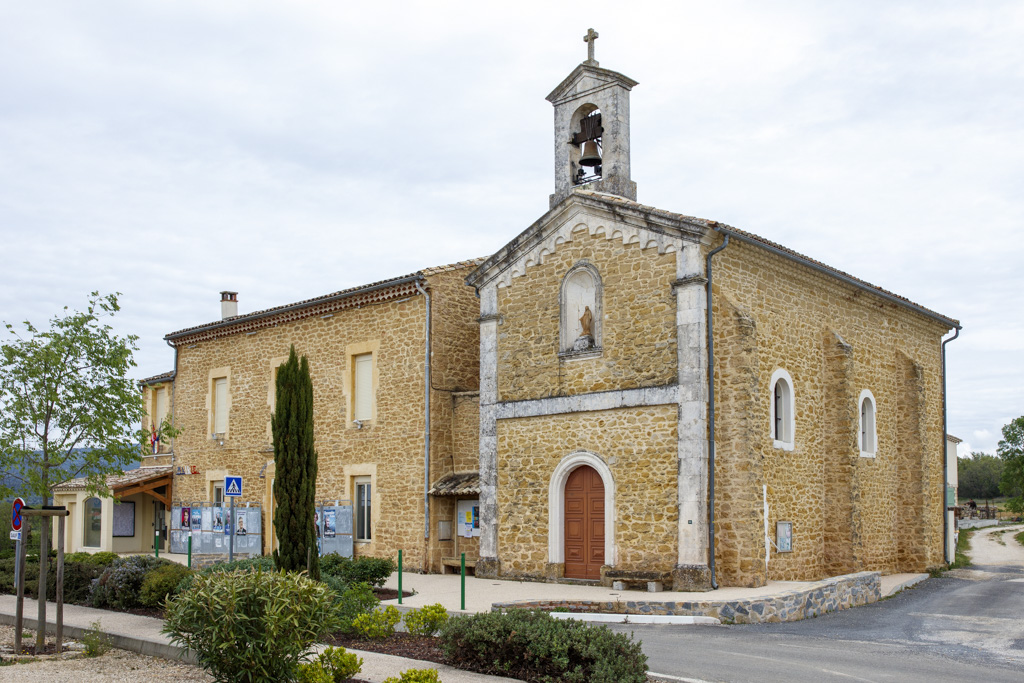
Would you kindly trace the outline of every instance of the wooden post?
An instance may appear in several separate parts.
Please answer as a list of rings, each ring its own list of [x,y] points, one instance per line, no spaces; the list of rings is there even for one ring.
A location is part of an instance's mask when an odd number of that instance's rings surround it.
[[[56,652],[59,656],[62,652],[63,640],[64,571],[65,532],[66,522],[65,517],[61,516],[58,519],[58,537],[57,541],[58,549],[57,560],[55,597],[56,601]]]
[[[43,516],[40,525],[40,541],[39,574],[37,597],[37,610],[38,626],[36,638],[36,655],[42,654],[45,648],[46,632],[46,618],[47,606],[46,602],[47,592],[47,575],[49,530],[50,520]]]
[[[23,516],[23,525],[22,529],[23,537],[23,541],[20,545],[20,551],[19,555],[16,559],[19,569],[19,578],[17,586],[15,636],[14,642],[15,646],[15,654],[20,656],[22,648],[22,633],[24,621],[24,580],[27,549],[27,544],[30,534],[31,525],[29,519]]]

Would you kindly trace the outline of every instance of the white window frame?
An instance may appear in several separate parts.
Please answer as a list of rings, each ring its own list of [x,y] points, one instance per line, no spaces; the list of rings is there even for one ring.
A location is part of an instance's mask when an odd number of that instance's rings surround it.
[[[219,480],[211,482],[211,501],[216,505],[223,505],[225,500],[224,493],[224,480]]]
[[[352,480],[353,524],[353,538],[355,543],[365,544],[373,542],[373,499],[375,487],[372,476],[355,476]],[[359,516],[361,508],[366,508],[366,514],[363,525],[359,525]],[[367,487],[364,494],[362,487]]]
[[[858,445],[861,457],[875,458],[877,454],[877,401],[870,390],[865,389],[860,394],[858,404]],[[870,406],[869,420],[865,421],[865,406]]]
[[[770,419],[769,424],[769,433],[774,447],[781,450],[792,451],[795,446],[795,392],[793,380],[786,370],[780,368],[775,370],[771,378],[769,389]],[[783,388],[781,400],[776,397],[776,387]],[[777,415],[778,407],[782,407],[782,415]],[[777,419],[781,420],[777,431]]]

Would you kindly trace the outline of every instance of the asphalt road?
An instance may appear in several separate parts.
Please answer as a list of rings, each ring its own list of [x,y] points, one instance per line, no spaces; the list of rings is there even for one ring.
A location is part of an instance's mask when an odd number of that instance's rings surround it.
[[[782,624],[712,626],[612,625],[613,630],[632,633],[642,641],[651,673],[665,674],[668,681],[880,681],[921,682],[976,680],[992,683],[1024,681],[1024,566],[975,567],[928,580],[889,599],[868,606],[825,615],[815,619]]]

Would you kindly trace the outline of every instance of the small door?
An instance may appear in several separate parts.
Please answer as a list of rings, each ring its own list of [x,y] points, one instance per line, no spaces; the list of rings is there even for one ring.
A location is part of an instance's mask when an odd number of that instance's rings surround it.
[[[153,501],[154,511],[154,529],[158,534],[157,542],[160,551],[165,551],[167,533],[166,514],[166,509],[164,503],[159,501]]]
[[[565,486],[565,508],[564,512],[565,534],[565,578],[600,580],[600,568],[604,563],[604,483],[597,471],[588,466],[581,466],[571,472]]]

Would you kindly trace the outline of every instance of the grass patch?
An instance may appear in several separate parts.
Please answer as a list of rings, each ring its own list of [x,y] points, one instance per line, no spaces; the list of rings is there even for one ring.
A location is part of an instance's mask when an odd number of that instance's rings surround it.
[[[1014,538],[1020,545],[1024,546],[1024,531],[1021,531],[1014,536]]]
[[[960,531],[959,534],[956,548],[954,562],[950,564],[949,569],[957,569],[969,566],[972,560],[968,554],[970,543],[970,539],[974,532],[974,530],[965,529]]]

